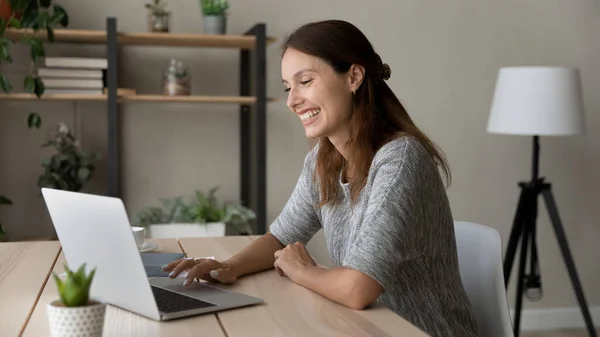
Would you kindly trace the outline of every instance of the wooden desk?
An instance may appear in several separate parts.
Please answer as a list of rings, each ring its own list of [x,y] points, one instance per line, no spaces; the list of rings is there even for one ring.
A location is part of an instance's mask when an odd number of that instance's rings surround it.
[[[265,304],[165,322],[157,322],[127,311],[112,306],[108,306],[104,332],[104,336],[214,336],[218,337],[285,336],[392,336],[421,337],[425,334],[394,313],[381,306],[361,311],[351,310],[330,301],[280,276],[272,269],[261,273],[244,277],[232,285],[217,285],[223,288],[259,297],[265,300]],[[62,274],[65,261],[58,242],[27,242],[23,243],[0,243],[0,336],[49,336],[49,331],[46,310],[47,303],[59,297],[51,274],[52,270]],[[252,242],[255,237],[238,237],[204,238],[166,239],[150,240],[159,244],[159,252],[180,252],[182,248],[190,256],[213,256],[220,260],[228,258]]]

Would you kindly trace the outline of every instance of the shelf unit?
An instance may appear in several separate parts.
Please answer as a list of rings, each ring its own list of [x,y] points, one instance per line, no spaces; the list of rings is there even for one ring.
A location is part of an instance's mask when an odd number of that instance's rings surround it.
[[[117,31],[117,18],[107,17],[105,30],[87,30],[55,29],[55,43],[88,44],[105,45],[108,62],[106,95],[82,95],[46,94],[38,99],[35,95],[26,93],[0,94],[0,100],[24,101],[29,100],[62,101],[93,101],[106,102],[107,107],[108,139],[108,177],[107,196],[121,197],[120,161],[121,157],[119,146],[120,136],[119,113],[120,105],[124,103],[147,102],[167,103],[171,102],[192,103],[215,103],[239,105],[240,131],[240,201],[246,206],[251,208],[257,215],[253,229],[259,234],[265,234],[267,226],[266,211],[266,111],[268,99],[266,93],[266,47],[276,39],[266,36],[266,25],[260,22],[241,35],[217,35],[162,33],[126,33]],[[240,49],[240,79],[239,96],[171,96],[138,94],[117,96],[119,84],[118,58],[120,46],[157,46],[231,48]],[[6,29],[5,37],[16,40],[34,33],[28,30]],[[39,32],[39,36],[47,40],[45,33]]]

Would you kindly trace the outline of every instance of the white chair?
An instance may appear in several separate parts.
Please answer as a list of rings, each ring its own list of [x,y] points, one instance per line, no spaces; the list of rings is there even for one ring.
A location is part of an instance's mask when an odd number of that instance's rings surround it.
[[[505,289],[502,256],[502,247],[500,235],[495,229],[478,224],[467,222],[458,221],[454,222],[461,278],[479,324],[481,336],[492,337],[503,337],[514,336]]]

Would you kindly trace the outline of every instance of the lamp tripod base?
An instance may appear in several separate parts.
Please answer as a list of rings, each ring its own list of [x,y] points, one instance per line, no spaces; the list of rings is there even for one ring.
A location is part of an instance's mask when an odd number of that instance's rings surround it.
[[[519,337],[523,295],[536,299],[542,295],[541,278],[538,268],[536,237],[537,200],[539,195],[542,195],[565,263],[586,325],[589,336],[597,337],[596,332],[575,266],[551,188],[551,184],[544,182],[543,177],[532,181],[520,183],[521,192],[509,240],[504,263],[504,273],[506,289],[508,286],[512,267],[517,247],[521,238],[520,256],[517,283],[516,304],[513,326],[515,336]],[[530,264],[529,273],[525,275],[528,252],[530,252],[529,260]]]

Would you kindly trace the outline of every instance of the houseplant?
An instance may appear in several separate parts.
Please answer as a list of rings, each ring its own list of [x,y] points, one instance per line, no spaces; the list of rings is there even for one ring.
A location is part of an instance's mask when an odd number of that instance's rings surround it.
[[[170,20],[171,14],[166,7],[168,3],[167,0],[151,0],[145,4],[145,7],[148,11],[148,30],[151,32],[169,32],[170,28]]]
[[[2,195],[0,195],[0,206],[3,205],[12,205],[12,201],[8,198]],[[1,223],[0,224],[0,242],[5,240],[6,238],[6,233]]]
[[[95,168],[93,161],[99,157],[94,153],[89,154],[82,150],[78,142],[73,135],[70,129],[63,122],[59,122],[56,127],[50,130],[52,132],[49,138],[41,147],[53,147],[56,151],[52,156],[43,160],[42,165],[45,171],[38,177],[38,188],[46,187],[64,190],[75,191],[79,191],[83,188],[84,184],[92,179]]]
[[[59,298],[47,304],[47,312],[50,328],[50,333],[52,337],[65,336],[80,336],[101,337],[103,333],[104,320],[106,309],[106,304],[90,298],[90,289],[97,268],[92,269],[88,275],[85,271],[86,264],[82,264],[75,273],[65,265],[65,279],[63,280],[53,271],[53,275],[59,294]]]
[[[225,236],[226,227],[230,227],[236,234],[252,234],[251,222],[256,217],[253,211],[242,205],[231,203],[219,203],[214,195],[219,187],[214,187],[206,194],[201,191],[196,191],[191,198],[186,199],[182,196],[160,199],[163,207],[148,207],[138,212],[132,221],[132,225],[148,228],[150,237],[198,237]]]
[[[44,39],[54,43],[54,28],[68,26],[69,18],[67,11],[61,5],[53,4],[53,0],[0,0],[0,8],[2,8],[2,17],[0,17],[0,63],[12,63],[11,46],[19,42],[29,45],[31,61],[28,74],[23,78],[23,85],[26,92],[34,94],[39,98],[43,95],[45,88],[42,79],[35,74],[35,64],[43,60],[45,56]],[[11,93],[14,87],[6,75],[0,71],[0,92]],[[19,41],[6,37],[7,29],[28,29],[29,33],[24,35]],[[28,117],[28,125],[39,128],[41,124],[41,116],[33,110]]]
[[[229,9],[229,5],[227,0],[199,0],[202,9],[203,17],[203,25],[205,34],[226,34],[227,18],[227,10]]]

